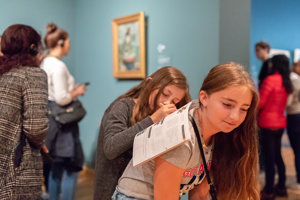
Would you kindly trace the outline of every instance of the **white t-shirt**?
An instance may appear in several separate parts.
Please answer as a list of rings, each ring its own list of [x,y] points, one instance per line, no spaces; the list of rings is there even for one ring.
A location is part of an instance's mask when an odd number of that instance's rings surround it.
[[[182,175],[180,190],[180,195],[186,193],[202,182],[205,176],[205,172],[197,139],[191,123],[190,121],[189,127],[192,134],[191,141],[186,142],[180,146],[160,156],[170,163],[180,168],[185,169]],[[127,166],[122,176],[119,180],[117,188],[118,191],[128,196],[133,197],[140,199],[154,199],[153,182],[154,173],[155,165],[155,161],[153,160],[133,168],[132,159]],[[208,168],[210,168],[211,164],[213,148],[213,144],[209,146],[204,148],[205,157],[206,159]],[[190,109],[189,114],[194,118],[194,109]],[[199,130],[202,143],[203,141],[201,130]],[[199,104],[196,100],[193,104]]]
[[[291,72],[290,74],[290,78],[292,82],[293,86],[293,93],[290,94],[288,98],[287,105],[287,113],[290,114],[300,114],[300,76],[294,72]]]
[[[59,59],[55,57],[51,57],[49,56],[44,59],[41,65],[41,68],[44,69],[47,74],[48,78],[48,92],[49,96],[48,99],[57,103],[61,105],[65,105],[71,102],[72,98],[70,92],[74,89],[75,81],[73,77],[70,73],[67,67],[64,63],[64,62]]]

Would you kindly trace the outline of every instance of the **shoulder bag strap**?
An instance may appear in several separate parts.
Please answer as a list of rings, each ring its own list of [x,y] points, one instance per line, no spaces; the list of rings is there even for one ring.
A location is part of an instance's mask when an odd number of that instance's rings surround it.
[[[194,120],[192,116],[191,119],[194,131],[195,131],[195,135],[196,135],[200,150],[201,155],[203,162],[204,168],[206,175],[207,180],[209,185],[210,185],[210,194],[212,198],[212,200],[217,200],[217,197],[215,188],[211,180],[208,169],[203,149],[202,144],[199,133],[198,128],[195,121]]]

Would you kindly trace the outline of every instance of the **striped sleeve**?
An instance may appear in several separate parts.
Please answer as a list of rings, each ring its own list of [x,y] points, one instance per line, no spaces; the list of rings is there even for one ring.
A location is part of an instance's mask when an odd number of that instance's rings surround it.
[[[43,143],[46,132],[48,128],[48,118],[47,114],[48,106],[48,102],[47,97],[48,99],[47,78],[46,73],[42,69],[36,68],[31,69],[33,70],[28,70],[24,81],[23,98],[24,96],[23,115],[23,130],[28,140],[31,144],[37,148],[40,148]]]

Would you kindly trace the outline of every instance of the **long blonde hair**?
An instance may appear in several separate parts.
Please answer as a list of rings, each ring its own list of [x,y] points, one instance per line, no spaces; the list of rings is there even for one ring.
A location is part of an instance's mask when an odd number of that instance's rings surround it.
[[[215,141],[214,148],[212,166],[211,170],[213,179],[219,198],[227,200],[238,200],[242,199],[257,200],[259,199],[258,185],[258,180],[257,176],[258,172],[258,155],[256,115],[256,109],[258,104],[259,98],[256,88],[250,76],[241,65],[234,63],[230,63],[226,64],[218,65],[211,69],[204,81],[201,90],[205,91],[208,95],[222,90],[230,86],[236,85],[247,86],[252,94],[252,101],[244,122],[230,133],[224,133],[220,132],[213,136]]]
[[[157,70],[154,74],[150,75],[151,79],[148,78],[143,80],[140,84],[131,89],[126,93],[120,96],[119,98],[130,97],[138,100],[134,107],[131,119],[131,124],[134,124],[140,121],[149,115],[153,114],[155,107],[152,109],[150,108],[149,101],[150,94],[156,89],[158,89],[158,92],[154,100],[154,105],[156,105],[159,97],[163,91],[164,88],[169,85],[173,85],[177,87],[185,90],[185,94],[183,99],[176,105],[177,109],[181,107],[190,101],[191,99],[189,92],[189,87],[186,78],[182,72],[176,68],[171,66],[167,66]]]

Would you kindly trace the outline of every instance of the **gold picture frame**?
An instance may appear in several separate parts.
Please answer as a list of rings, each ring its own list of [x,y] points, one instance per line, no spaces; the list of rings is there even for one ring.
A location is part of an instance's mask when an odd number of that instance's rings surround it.
[[[144,12],[140,12],[135,14],[119,18],[113,19],[112,25],[113,43],[113,75],[115,78],[126,79],[141,79],[146,77],[145,54],[145,21]]]

